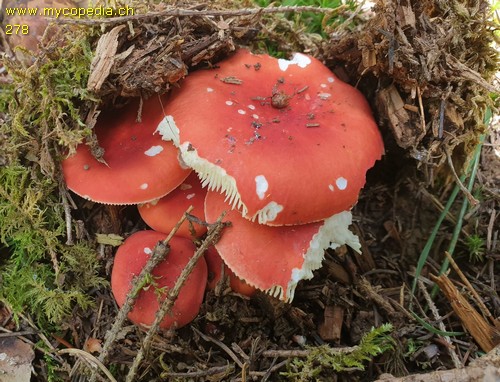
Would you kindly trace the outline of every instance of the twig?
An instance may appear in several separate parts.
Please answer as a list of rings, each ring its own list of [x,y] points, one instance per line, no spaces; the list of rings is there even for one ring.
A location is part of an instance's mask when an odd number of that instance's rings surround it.
[[[200,332],[200,331],[193,327],[192,329],[204,340],[208,342],[211,342],[217,345],[229,355],[231,359],[233,359],[240,368],[241,369],[243,369],[244,365],[244,364],[230,348],[222,342],[214,338],[204,334]]]
[[[72,232],[72,224],[71,207],[68,198],[68,196],[66,188],[62,186],[60,186],[60,193],[63,207],[65,216],[66,232],[66,245],[72,246],[74,243]]]
[[[421,91],[419,86],[416,87],[416,88],[419,106],[419,113],[421,125],[422,132],[424,133],[426,132],[426,128],[425,113],[421,95]]]
[[[133,382],[135,378],[138,369],[145,355],[149,350],[154,336],[157,332],[161,323],[168,312],[170,312],[186,280],[199,260],[205,253],[209,246],[213,245],[218,239],[223,229],[228,224],[221,221],[227,213],[223,212],[216,222],[209,227],[208,235],[189,261],[179,276],[173,288],[168,293],[166,298],[161,305],[160,308],[156,314],[155,319],[151,327],[148,331],[143,341],[141,348],[135,358],[126,378],[126,382]]]
[[[195,371],[189,372],[174,372],[162,373],[161,377],[180,378],[188,378],[192,379],[211,376],[214,375],[218,375],[224,373],[224,375],[228,375],[234,371],[234,365],[226,365],[224,366],[220,366],[212,367],[206,370]]]
[[[430,296],[428,292],[421,279],[419,277],[418,282],[419,288],[422,292],[427,303],[435,319],[438,323],[439,329],[444,332],[446,332],[446,328],[444,324],[437,308]],[[458,357],[455,351],[450,337],[446,336],[442,336],[443,340],[448,344],[448,348],[450,356],[456,369],[459,369],[463,367],[462,363]]]
[[[13,337],[19,337],[27,335],[35,335],[38,333],[30,330],[25,330],[27,331],[12,332],[14,331],[7,331],[3,333],[0,333],[0,338]],[[2,327],[0,327],[0,331],[8,330]]]
[[[303,358],[301,357],[306,357],[310,354],[310,350],[297,350],[266,350],[262,352],[262,356],[267,357],[275,358],[276,357],[294,358],[298,357]],[[332,348],[329,350],[333,353],[346,354],[352,353],[360,348],[357,344],[356,346],[348,347]]]
[[[445,148],[445,151],[450,168],[455,179],[456,183],[467,198],[469,202],[472,206],[476,206],[479,202],[464,185],[460,179],[454,167],[452,159],[448,149]]]
[[[130,16],[114,17],[99,19],[88,19],[56,18],[52,17],[48,18],[50,21],[63,24],[98,25],[123,23],[133,21],[143,21],[146,19],[161,17],[203,17],[207,16],[218,17],[224,17],[245,16],[261,14],[267,14],[293,12],[296,13],[306,12],[321,13],[332,13],[346,10],[344,6],[338,7],[334,9],[330,9],[313,6],[282,6],[280,7],[252,8],[229,10],[197,10],[172,8],[157,12],[151,12],[144,14]]]
[[[99,357],[99,361],[104,363],[108,357],[111,346],[114,342],[126,319],[128,314],[132,310],[135,300],[144,284],[146,277],[151,274],[152,270],[165,258],[169,251],[168,243],[178,230],[181,225],[186,219],[186,215],[192,211],[193,206],[190,206],[172,230],[165,240],[161,241],[156,245],[150,258],[135,281],[133,286],[127,295],[125,302],[119,311],[112,327],[108,332],[105,338],[105,342],[103,346],[102,351]]]
[[[116,380],[107,368],[95,357],[91,354],[87,352],[80,349],[72,348],[67,349],[62,349],[57,351],[58,354],[69,354],[74,356],[78,356],[83,358],[87,361],[96,366],[102,371],[111,382],[117,382]]]

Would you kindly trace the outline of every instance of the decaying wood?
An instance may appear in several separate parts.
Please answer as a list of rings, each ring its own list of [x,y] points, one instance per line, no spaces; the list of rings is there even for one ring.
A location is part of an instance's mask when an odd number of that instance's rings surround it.
[[[488,6],[486,1],[478,0],[466,5],[453,2],[427,0],[417,1],[375,0],[374,15],[360,31],[337,32],[328,45],[327,54],[333,64],[343,63],[355,78],[362,78],[357,82],[359,87],[369,92],[376,88],[376,114],[380,115],[389,128],[396,142],[400,147],[411,150],[410,155],[433,168],[445,164],[446,158],[443,148],[447,146],[456,164],[462,164],[475,147],[471,143],[479,130],[483,128],[485,106],[493,106],[489,97],[490,92],[498,93],[498,86],[493,85],[496,63],[492,30],[496,27],[488,25]]]
[[[425,134],[425,132],[415,136],[415,126],[420,117],[415,113],[408,112],[405,107],[405,103],[395,85],[392,84],[378,92],[376,101],[382,118],[386,120],[398,145],[403,148],[408,148],[415,145],[422,139]]]
[[[432,280],[438,285],[450,303],[454,311],[460,319],[463,325],[471,335],[472,335],[483,351],[488,352],[492,350],[500,341],[500,334],[495,327],[491,326],[458,290],[447,276],[443,274],[439,276],[431,276]]]
[[[462,369],[440,370],[425,374],[417,374],[398,378],[388,374],[382,374],[376,382],[457,382],[495,382],[500,380],[500,346],[497,346],[486,355],[473,361],[470,365]]]

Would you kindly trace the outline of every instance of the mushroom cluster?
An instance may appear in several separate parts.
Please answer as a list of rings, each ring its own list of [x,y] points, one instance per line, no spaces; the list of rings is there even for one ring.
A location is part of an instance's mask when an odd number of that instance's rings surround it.
[[[143,103],[141,122],[136,120],[138,104],[122,112],[112,111],[101,115],[94,130],[101,150],[96,156],[89,145],[81,144],[73,155],[63,161],[63,170],[68,188],[84,198],[106,204],[137,204],[142,218],[154,231],[138,232],[127,239],[117,252],[112,275],[112,289],[118,304],[122,304],[134,278],[144,266],[152,248],[170,232],[189,205],[201,220],[213,223],[226,210],[226,220],[232,223],[195,271],[196,292],[182,292],[174,306],[174,315],[162,323],[162,327],[183,326],[197,315],[205,286],[212,288],[226,274],[234,291],[251,296],[257,288],[286,301],[292,301],[298,281],[312,278],[314,270],[321,266],[325,249],[346,245],[360,252],[359,240],[348,228],[352,221],[351,210],[365,182],[365,174],[383,154],[383,142],[367,102],[359,91],[340,80],[318,60],[298,52],[291,60],[278,59],[241,49],[215,68],[197,71],[190,75],[166,98],[154,97]],[[171,255],[152,272],[156,291],[171,287],[182,266],[195,251],[188,239],[205,235],[206,226],[194,223],[181,228],[171,243]],[[150,325],[158,306],[158,292],[147,290],[142,293],[128,318],[140,325]],[[183,296],[196,305],[189,311]]]

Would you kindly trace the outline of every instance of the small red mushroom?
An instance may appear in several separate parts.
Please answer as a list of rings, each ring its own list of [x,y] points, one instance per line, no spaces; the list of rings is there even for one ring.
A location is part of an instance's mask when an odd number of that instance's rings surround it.
[[[205,259],[207,263],[208,273],[207,289],[211,290],[215,289],[216,285],[220,282],[223,276],[223,273],[228,276],[230,288],[235,292],[245,296],[250,297],[254,295],[257,289],[248,284],[243,280],[236,276],[225,264],[215,248],[213,246],[208,248],[207,252],[205,254]]]
[[[139,205],[138,209],[141,216],[148,226],[154,230],[159,232],[168,233],[172,230],[184,213],[191,205],[194,207],[191,214],[199,218],[204,221],[204,202],[207,190],[202,187],[196,173],[192,172],[184,182],[173,191],[159,200]],[[190,226],[189,222],[185,221],[176,233],[177,236],[191,238]],[[207,232],[206,226],[192,222],[197,237],[201,236]]]
[[[169,243],[170,249],[166,259],[155,268],[152,273],[154,284],[146,287],[139,293],[134,306],[128,317],[131,321],[140,326],[150,326],[155,319],[155,315],[159,308],[159,298],[164,299],[167,290],[162,288],[172,289],[182,271],[194,253],[195,249],[194,245],[190,240],[174,236]],[[111,288],[117,304],[121,307],[125,302],[127,294],[131,289],[134,278],[140,274],[155,246],[158,242],[165,239],[167,235],[153,231],[139,231],[128,237],[118,249],[116,253],[111,276]],[[200,259],[184,284],[173,306],[171,313],[166,316],[159,326],[164,329],[175,327],[179,328],[186,325],[196,317],[199,311],[203,298],[207,280],[207,267],[204,259]]]
[[[357,237],[347,229],[351,222],[352,216],[349,211],[344,211],[321,222],[310,223],[305,225],[285,226],[274,227],[260,224],[244,219],[238,211],[231,209],[230,205],[225,202],[224,195],[209,190],[205,203],[205,214],[208,222],[215,222],[220,215],[222,211],[229,211],[225,218],[232,223],[225,231],[215,246],[224,262],[235,274],[249,285],[269,293],[285,301],[289,301],[293,299],[296,286],[300,280],[313,278],[313,270],[320,268],[325,248],[334,248],[346,244],[355,250],[359,252],[361,246]]]
[[[122,110],[109,110],[101,114],[95,127],[95,132],[99,145],[103,150],[103,156],[97,160],[86,143],[78,146],[75,154],[63,160],[62,165],[65,180],[68,188],[77,194],[92,201],[109,204],[133,204],[144,203],[162,197],[177,187],[189,174],[191,170],[182,168],[178,159],[178,151],[173,145],[162,140],[156,130],[158,124],[163,118],[162,104],[158,96],[154,96],[143,103],[141,122],[137,122],[138,101],[132,103]]]
[[[242,49],[212,70],[200,70],[188,76],[172,94],[165,108],[166,117],[158,128],[164,139],[173,141],[181,151],[184,162],[199,174],[203,185],[226,194],[231,205],[239,210],[245,218],[269,225],[294,225],[320,221],[342,211],[348,210],[356,203],[360,189],[365,185],[365,174],[383,154],[383,142],[367,101],[358,90],[340,80],[317,59],[297,52],[291,60],[278,59],[265,55],[256,55]]]

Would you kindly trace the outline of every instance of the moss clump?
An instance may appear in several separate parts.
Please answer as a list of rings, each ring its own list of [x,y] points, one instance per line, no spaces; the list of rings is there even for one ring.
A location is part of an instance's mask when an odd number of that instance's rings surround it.
[[[102,285],[106,282],[98,274],[98,257],[91,243],[82,241],[67,244],[65,214],[62,202],[64,193],[58,163],[62,150],[71,150],[89,134],[82,117],[92,104],[92,96],[85,90],[91,57],[88,34],[74,28],[62,31],[28,64],[4,57],[3,62],[12,80],[11,85],[4,87],[0,93],[1,118],[3,122],[0,126],[0,227],[1,262],[0,296],[16,313],[27,312],[35,316],[39,324],[58,323],[70,312],[75,303],[84,308],[88,308],[92,301],[85,292],[90,288]]]
[[[389,324],[385,324],[377,328],[374,328],[361,339],[360,344],[349,351],[340,351],[327,345],[308,348],[309,352],[306,358],[296,358],[291,361],[288,372],[281,373],[291,381],[298,382],[303,382],[315,380],[323,373],[330,370],[336,372],[344,371],[349,368],[357,368],[364,371],[364,363],[389,350],[393,349],[394,341],[390,335],[393,326]]]

